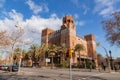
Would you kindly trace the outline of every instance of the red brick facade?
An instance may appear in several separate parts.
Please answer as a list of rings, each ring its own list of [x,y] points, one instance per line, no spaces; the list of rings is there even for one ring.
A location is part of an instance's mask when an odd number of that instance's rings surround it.
[[[72,16],[66,16],[64,17],[63,18],[63,23],[60,30],[56,31],[54,31],[50,29],[46,28],[47,29],[42,30],[42,35],[41,39],[42,38],[41,42],[47,44],[45,45],[49,46],[53,44],[57,45],[58,46],[62,44],[65,44],[68,49],[74,49],[75,45],[78,44],[83,44],[85,48],[85,50],[80,52],[81,58],[86,58],[94,60],[94,61],[96,64],[97,67],[96,50],[96,46],[94,38],[95,37],[91,34],[84,36],[84,38],[81,37],[76,35],[76,29],[73,18]],[[76,58],[74,58],[73,63],[77,63],[78,54],[76,51]]]

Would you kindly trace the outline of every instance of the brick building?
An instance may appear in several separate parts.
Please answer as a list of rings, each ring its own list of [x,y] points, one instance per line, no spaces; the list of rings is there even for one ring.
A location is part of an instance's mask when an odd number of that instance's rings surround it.
[[[85,48],[85,50],[80,52],[81,58],[83,60],[84,60],[88,59],[93,61],[96,65],[97,66],[96,51],[96,46],[95,42],[94,35],[90,34],[89,35],[85,35],[84,38],[80,37],[81,36],[76,35],[76,28],[74,22],[74,20],[72,16],[66,16],[64,17],[63,17],[62,21],[62,25],[60,29],[60,30],[55,31],[51,29],[47,28],[43,30],[42,29],[42,33],[41,42],[47,44],[45,45],[49,46],[53,44],[57,45],[58,46],[62,45],[60,44],[65,44],[65,46],[69,49],[74,49],[75,45],[78,44],[83,44]],[[77,52],[76,52],[74,60],[73,58],[72,61],[73,63],[77,63],[79,59],[78,57],[79,57]]]

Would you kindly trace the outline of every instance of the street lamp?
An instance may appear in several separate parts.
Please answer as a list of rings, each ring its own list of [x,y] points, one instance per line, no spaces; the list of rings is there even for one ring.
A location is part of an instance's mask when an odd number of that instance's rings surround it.
[[[112,70],[113,70],[113,66],[112,57],[111,50],[109,50],[110,60],[109,58],[110,62],[110,65]]]
[[[110,64],[111,66],[110,62],[110,58],[106,49],[104,46],[100,45],[100,43],[96,43],[97,46],[101,46],[104,50],[106,54],[108,61],[109,72],[111,72],[111,67]],[[108,52],[111,53],[111,51]]]
[[[111,65],[110,67],[111,63],[110,65],[110,59],[107,51],[105,47],[101,46],[105,51],[108,59],[108,62],[109,72],[111,72]]]

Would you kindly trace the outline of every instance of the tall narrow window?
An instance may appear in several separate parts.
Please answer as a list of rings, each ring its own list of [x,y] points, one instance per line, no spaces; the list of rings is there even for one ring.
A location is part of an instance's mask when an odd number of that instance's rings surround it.
[[[74,42],[72,42],[73,47],[74,46]]]

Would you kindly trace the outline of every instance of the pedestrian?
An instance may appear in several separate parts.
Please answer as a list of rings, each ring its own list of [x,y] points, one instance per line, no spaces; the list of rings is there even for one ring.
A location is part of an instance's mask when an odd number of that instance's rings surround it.
[[[114,66],[114,67],[116,73],[118,69],[118,65],[116,63]]]
[[[106,70],[106,66],[105,63],[102,62],[101,65],[103,70],[105,71]]]
[[[92,70],[92,63],[90,63],[90,73]]]

